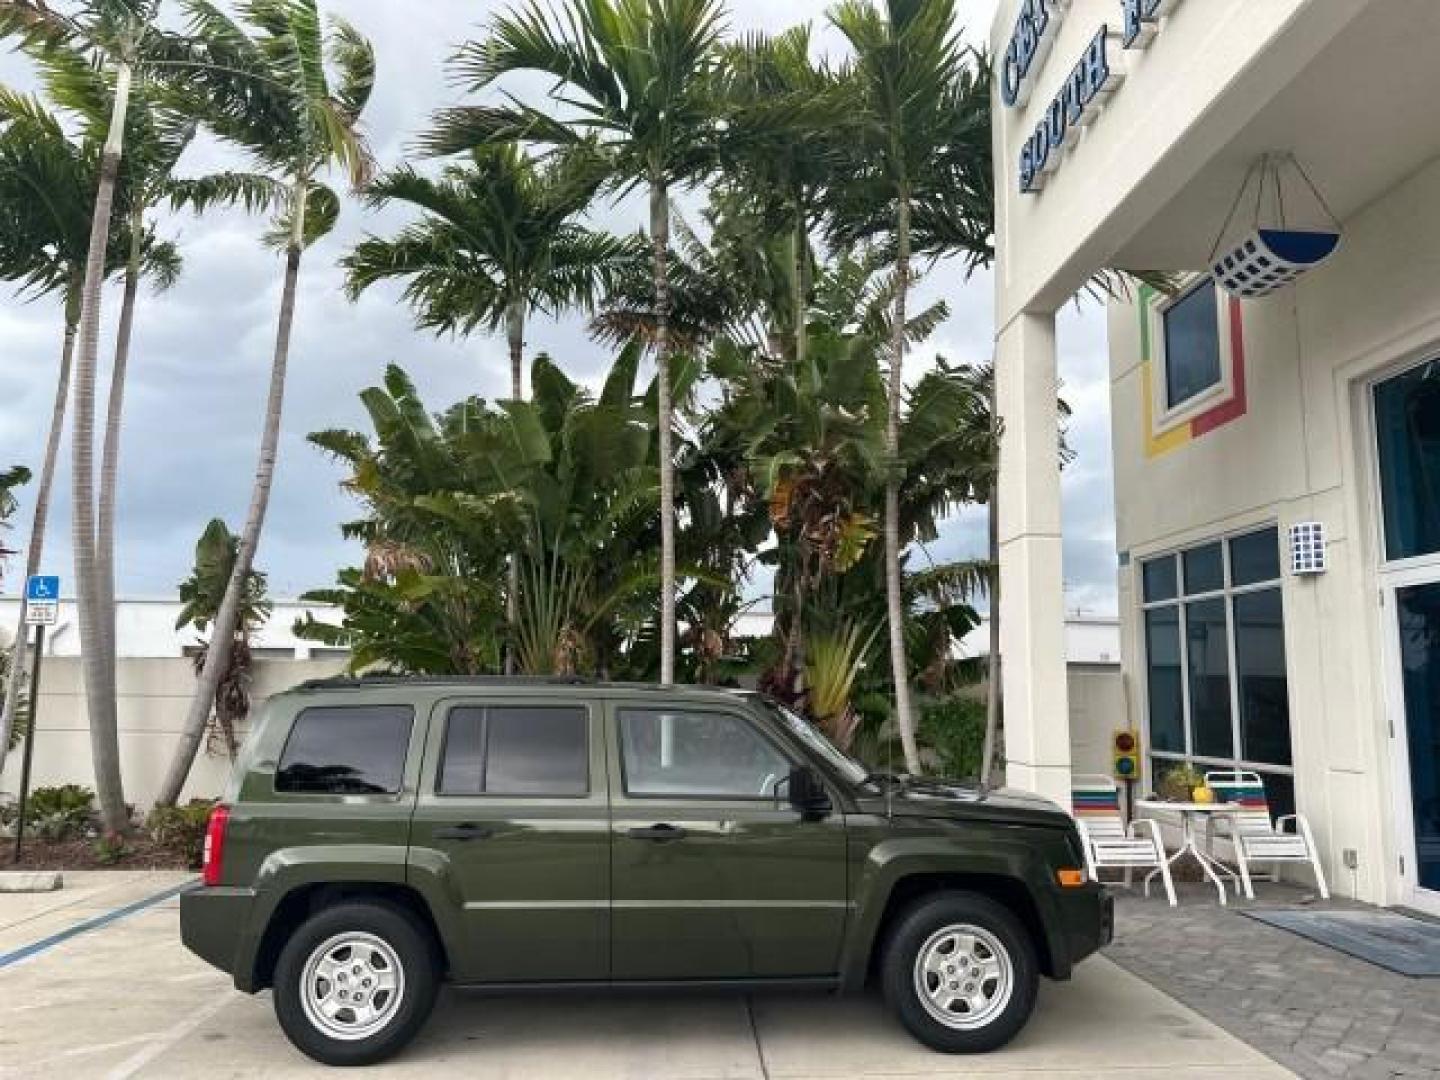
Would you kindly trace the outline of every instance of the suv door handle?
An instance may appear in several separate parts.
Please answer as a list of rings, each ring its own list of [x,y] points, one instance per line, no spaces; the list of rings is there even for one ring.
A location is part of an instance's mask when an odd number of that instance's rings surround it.
[[[666,842],[685,838],[688,834],[687,829],[669,824],[658,824],[648,827],[639,827],[628,829],[628,836],[635,839],[648,840],[659,842]]]
[[[493,829],[473,823],[464,823],[453,826],[436,828],[432,834],[435,839],[462,841],[476,840],[489,838],[493,833]]]

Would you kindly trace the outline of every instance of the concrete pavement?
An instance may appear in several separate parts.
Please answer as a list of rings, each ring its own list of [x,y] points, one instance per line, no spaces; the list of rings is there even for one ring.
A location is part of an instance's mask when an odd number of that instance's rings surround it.
[[[858,1077],[911,1080],[981,1076],[996,1080],[1102,1076],[1130,1080],[1196,1080],[1223,1072],[1228,1080],[1276,1080],[1292,1074],[1102,957],[1086,962],[1069,984],[1045,984],[1031,1025],[1009,1049],[985,1057],[953,1058],[932,1053],[912,1041],[872,995],[850,999],[794,995],[489,997],[446,992],[425,1032],[401,1057],[370,1072],[385,1076],[473,1076],[501,1080],[823,1080]],[[275,1022],[268,994],[251,997],[234,992],[226,977],[185,952],[178,939],[178,901],[169,898],[5,964],[6,956],[176,885],[183,874],[69,874],[66,890],[42,896],[0,896],[0,1045],[0,1077],[282,1077],[320,1075],[324,1070],[290,1048]]]

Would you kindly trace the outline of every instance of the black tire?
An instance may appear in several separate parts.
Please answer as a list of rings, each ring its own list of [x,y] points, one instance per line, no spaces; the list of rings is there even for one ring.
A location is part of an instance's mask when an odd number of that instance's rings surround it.
[[[920,900],[900,915],[889,934],[881,960],[882,987],[887,1002],[909,1032],[928,1048],[947,1053],[982,1053],[1003,1047],[1023,1028],[1033,1009],[1038,988],[1038,968],[1035,946],[1023,924],[1004,907],[986,895],[957,891],[937,894]],[[916,980],[923,977],[927,986],[939,986],[944,971],[917,976],[917,964],[933,939],[950,927],[969,927],[978,931],[976,950],[986,957],[967,970],[957,959],[957,982],[960,987],[972,986],[991,1001],[971,1015],[967,1006],[957,1004],[948,1023],[938,1018],[923,999]],[[997,952],[995,967],[1008,974],[1008,998],[1003,995],[1004,976],[990,976],[979,966]],[[983,972],[967,983],[966,970]],[[937,945],[943,963],[946,941]]]
[[[432,935],[420,920],[402,908],[379,902],[348,901],[324,909],[305,921],[287,940],[276,962],[273,997],[277,1019],[290,1041],[312,1059],[331,1066],[355,1066],[373,1064],[394,1055],[413,1039],[432,1012],[441,976]],[[360,1038],[342,1038],[328,1033],[307,1015],[303,984],[306,966],[315,951],[334,938],[350,934],[366,935],[381,942],[398,961],[402,992],[381,1026]]]

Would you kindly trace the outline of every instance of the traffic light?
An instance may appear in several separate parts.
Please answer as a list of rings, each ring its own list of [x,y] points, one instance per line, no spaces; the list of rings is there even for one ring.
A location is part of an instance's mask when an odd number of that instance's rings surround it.
[[[1127,781],[1137,781],[1140,777],[1139,740],[1135,731],[1131,729],[1120,729],[1113,734],[1112,747],[1113,773],[1116,779]]]

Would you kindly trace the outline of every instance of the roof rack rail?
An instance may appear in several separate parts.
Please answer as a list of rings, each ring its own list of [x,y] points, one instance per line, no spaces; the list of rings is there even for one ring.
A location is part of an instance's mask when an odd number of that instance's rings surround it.
[[[438,686],[510,687],[545,686],[576,687],[580,686],[617,688],[636,691],[714,691],[724,693],[735,693],[741,688],[696,684],[676,684],[668,687],[657,683],[606,681],[587,676],[516,676],[494,675],[466,676],[384,674],[343,675],[306,680],[296,685],[293,690],[328,690],[407,685]]]
[[[581,676],[479,676],[411,675],[383,673],[379,674],[344,675],[310,679],[296,685],[296,689],[330,689],[393,685],[455,685],[498,686],[557,685],[566,686],[595,684],[596,680]]]

